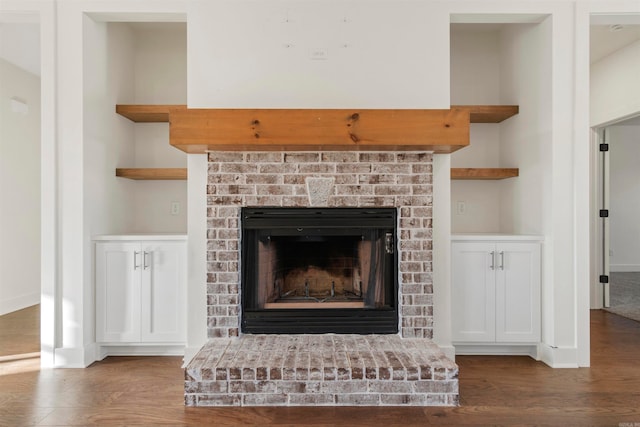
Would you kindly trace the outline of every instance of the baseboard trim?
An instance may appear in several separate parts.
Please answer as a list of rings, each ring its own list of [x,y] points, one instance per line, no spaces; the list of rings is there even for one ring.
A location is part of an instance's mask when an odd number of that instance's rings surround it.
[[[96,361],[100,361],[104,359],[108,356],[108,352],[106,347],[101,346],[98,344],[96,344]]]
[[[29,307],[40,303],[41,293],[40,292],[33,293],[7,299],[0,299],[0,315],[3,315]]]
[[[579,367],[577,355],[577,347],[553,347],[546,344],[542,343],[538,345],[538,351],[540,355],[540,360],[552,368],[577,368]]]
[[[94,343],[82,347],[62,348],[56,348],[54,351],[54,366],[57,368],[85,368],[96,361],[96,348]]]
[[[456,355],[494,355],[517,356],[528,356],[536,360],[540,360],[539,357],[538,347],[536,344],[516,345],[494,344],[454,344]]]
[[[145,345],[109,344],[93,343],[80,348],[61,348],[55,349],[55,368],[85,368],[96,361],[100,361],[109,356],[184,356],[185,349],[184,345]]]
[[[185,352],[185,345],[142,345],[102,344],[98,344],[99,352],[103,359],[109,356],[184,356]]]

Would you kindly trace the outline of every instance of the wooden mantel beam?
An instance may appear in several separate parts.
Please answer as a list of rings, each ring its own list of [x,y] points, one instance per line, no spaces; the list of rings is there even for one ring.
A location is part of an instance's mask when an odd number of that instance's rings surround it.
[[[447,110],[331,109],[171,109],[170,115],[170,144],[188,153],[200,153],[223,150],[228,151],[289,150],[311,151],[326,150],[427,150],[439,153],[449,153],[469,145],[469,132],[470,114],[468,109],[455,107]]]

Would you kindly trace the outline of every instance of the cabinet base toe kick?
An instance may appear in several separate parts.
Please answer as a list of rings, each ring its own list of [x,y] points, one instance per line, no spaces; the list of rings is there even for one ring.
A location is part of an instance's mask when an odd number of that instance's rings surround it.
[[[143,344],[131,344],[129,345],[121,343],[98,343],[96,351],[97,356],[96,359],[101,360],[109,356],[184,356],[185,350],[185,344]]]
[[[472,343],[474,344],[454,343],[455,352],[456,356],[461,355],[494,355],[523,356],[528,356],[536,360],[540,360],[539,343],[498,344],[491,344],[493,343],[484,344]]]

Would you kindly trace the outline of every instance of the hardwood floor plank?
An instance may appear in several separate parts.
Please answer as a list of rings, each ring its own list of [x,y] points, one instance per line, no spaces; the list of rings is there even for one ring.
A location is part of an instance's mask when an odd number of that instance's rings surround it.
[[[21,354],[39,353],[40,349],[40,336],[39,332],[40,314],[40,305],[30,307],[0,316],[0,361],[5,356]]]
[[[454,426],[522,425],[557,426],[576,425],[617,426],[621,423],[640,423],[640,323],[602,311],[592,311],[591,318],[592,367],[576,369],[553,369],[528,357],[484,356],[459,356],[457,360],[460,370],[460,388],[461,406],[456,408],[423,407],[310,407],[186,408],[183,399],[183,372],[180,357],[110,357],[85,369],[39,369],[39,360],[35,357],[0,359],[0,426],[47,425],[120,426],[124,425],[257,426],[397,426],[447,425]],[[4,337],[19,336],[24,325],[38,326],[33,320],[38,314],[36,309],[28,309],[17,316],[0,316],[0,329]],[[32,341],[24,340],[17,351],[27,353],[37,341],[37,333],[25,331]]]
[[[0,406],[0,427],[7,427],[30,426],[37,425],[53,411],[53,408],[32,408],[27,411],[23,408],[11,406]]]
[[[616,426],[624,422],[636,422],[640,413],[637,409],[629,408],[622,410],[601,407],[597,408],[589,407],[571,407],[556,405],[558,406],[543,406],[519,407],[517,411],[507,407],[497,406],[469,406],[454,408],[445,408],[433,410],[425,409],[426,415],[429,424],[440,425],[458,425],[486,426],[490,425],[527,426]]]

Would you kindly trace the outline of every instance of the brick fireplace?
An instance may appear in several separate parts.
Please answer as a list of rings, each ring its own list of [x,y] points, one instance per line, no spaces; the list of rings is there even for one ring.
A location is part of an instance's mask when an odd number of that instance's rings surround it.
[[[209,342],[186,368],[185,404],[195,406],[222,405],[267,405],[344,404],[377,405],[382,404],[457,405],[457,368],[430,340],[433,336],[432,235],[432,152],[255,152],[209,152],[207,198],[207,326]],[[241,207],[395,208],[397,212],[398,305],[399,335],[243,335],[240,329],[241,275]],[[291,357],[282,359],[276,355],[283,353]],[[350,348],[357,351],[353,353],[344,352]]]

